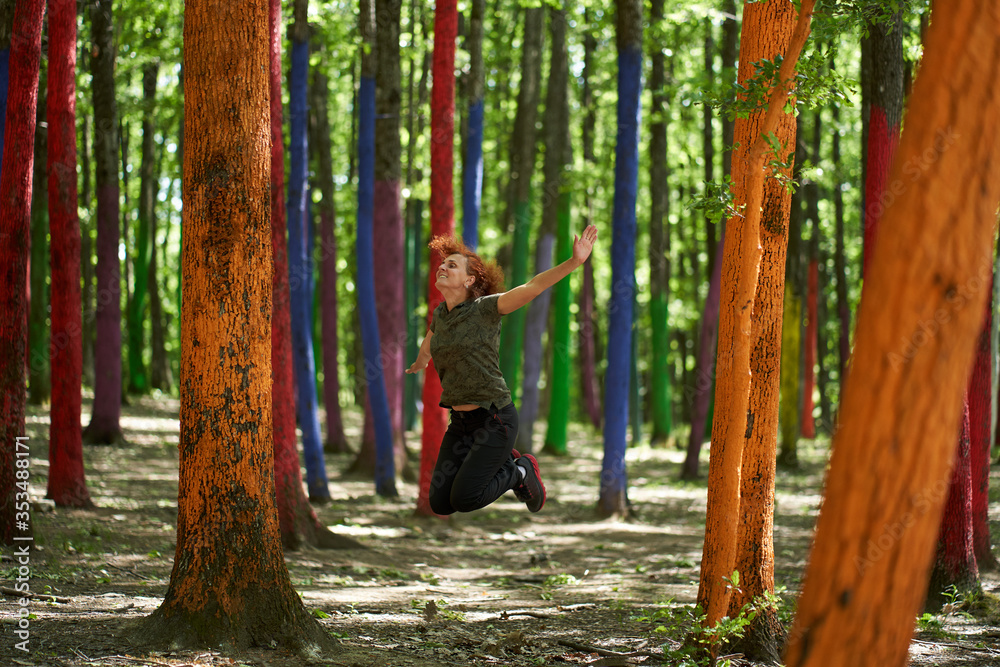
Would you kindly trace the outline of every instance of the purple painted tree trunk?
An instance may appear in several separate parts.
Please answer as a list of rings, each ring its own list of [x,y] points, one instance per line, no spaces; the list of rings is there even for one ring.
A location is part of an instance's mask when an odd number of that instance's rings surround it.
[[[522,397],[519,412],[519,426],[517,438],[517,447],[522,453],[533,451],[532,442],[534,423],[539,413],[540,390],[539,385],[544,357],[543,353],[542,338],[547,324],[552,290],[546,290],[532,301],[528,308],[525,325]],[[535,260],[535,274],[541,273],[552,267],[555,236],[550,233],[544,233],[537,242]]]
[[[113,34],[112,0],[97,0],[91,8],[92,38],[91,64],[93,75],[93,101],[95,124],[94,141],[97,205],[96,211],[97,225],[96,307],[94,357],[95,370],[93,411],[90,423],[83,433],[84,442],[91,444],[109,444],[121,441],[120,410],[122,387],[120,275],[119,256],[119,224],[120,214],[118,168],[118,128],[114,76],[115,54]]]
[[[691,429],[686,458],[683,465],[681,477],[688,480],[697,479],[699,472],[699,458],[704,436],[707,414],[712,395],[715,364],[716,342],[718,330],[722,256],[724,240],[724,235],[718,239],[715,254],[715,259],[701,324],[699,347],[694,386],[685,387],[685,392],[692,404]]]

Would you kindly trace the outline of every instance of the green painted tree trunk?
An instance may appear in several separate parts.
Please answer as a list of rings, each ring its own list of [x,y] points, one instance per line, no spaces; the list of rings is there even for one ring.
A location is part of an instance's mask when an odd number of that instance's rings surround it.
[[[550,342],[553,352],[553,360],[548,425],[543,450],[559,455],[567,454],[567,432],[569,412],[571,349],[570,341],[571,303],[573,298],[569,280],[561,280],[553,289],[554,327],[550,334]],[[570,210],[571,196],[569,191],[559,192],[556,264],[560,263],[572,256],[572,235],[570,227]]]
[[[154,63],[146,66],[143,75],[143,115],[140,177],[141,181],[135,251],[133,261],[134,286],[127,316],[128,346],[129,392],[138,394],[145,393],[149,387],[143,355],[145,346],[144,328],[147,305],[149,301],[148,288],[149,266],[154,244],[152,212],[152,181],[155,173],[154,108],[158,65]]]
[[[669,212],[669,192],[667,156],[668,87],[666,44],[659,27],[664,17],[663,0],[653,0],[651,7],[652,28],[656,36],[651,42],[654,46],[651,53],[652,69],[649,84],[652,102],[650,113],[650,242],[649,249],[650,271],[650,300],[652,359],[649,393],[649,406],[652,425],[651,439],[653,443],[664,443],[670,435],[672,428],[670,391],[671,375],[668,357],[670,334],[668,320],[669,284],[670,267],[669,260],[669,229],[665,225]],[[707,248],[715,248],[714,236],[709,236]],[[706,165],[712,165],[711,154],[706,151]],[[705,228],[714,234],[714,224]]]
[[[46,112],[46,68],[42,63],[36,114],[31,215],[31,232],[29,282],[28,353],[28,388],[27,399],[29,404],[38,405],[48,402],[50,394],[49,350],[50,338],[47,322],[49,304],[47,280],[49,265],[48,233],[49,225],[46,169],[47,131],[45,126]]]
[[[511,169],[510,186],[510,209],[513,213],[514,232],[512,246],[512,261],[507,283],[508,289],[523,284],[527,279],[529,238],[531,231],[532,196],[531,183],[534,170],[536,146],[536,124],[539,101],[545,12],[544,7],[532,7],[524,11],[524,34],[521,64],[521,83],[518,95],[518,108],[511,139],[510,160]],[[526,310],[522,308],[506,316],[502,330],[500,352],[500,368],[515,402],[519,400],[518,391],[521,386],[521,368]]]

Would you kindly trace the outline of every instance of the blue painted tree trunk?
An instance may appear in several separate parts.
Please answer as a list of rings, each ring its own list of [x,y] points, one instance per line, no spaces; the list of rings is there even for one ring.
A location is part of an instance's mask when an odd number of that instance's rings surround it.
[[[315,377],[315,365],[311,323],[311,263],[308,253],[307,214],[308,126],[307,105],[309,44],[307,40],[301,41],[293,40],[291,48],[291,68],[289,78],[289,106],[290,130],[288,200],[287,212],[290,297],[293,361],[297,399],[297,412],[306,467],[306,480],[310,501],[327,501],[330,497],[322,449],[322,438],[319,425]]]
[[[617,135],[611,257],[612,261],[612,294],[609,305],[609,322],[605,384],[604,458],[600,483],[599,512],[604,515],[625,514],[628,510],[625,458],[627,430],[629,419],[629,400],[635,269],[636,211],[638,171],[642,53],[641,39],[620,44],[618,54],[618,74]]]
[[[482,145],[483,139],[484,105],[483,98],[471,101],[468,111],[468,130],[465,159],[466,163],[463,173],[463,241],[468,248],[475,250],[478,244],[478,226],[481,202],[483,171],[483,156]]]
[[[395,467],[390,412],[380,356],[381,348],[375,298],[374,269],[374,241],[373,237],[374,215],[375,137],[375,82],[373,77],[362,76],[359,90],[358,214],[356,246],[357,252],[357,297],[364,353],[364,370],[375,433],[375,485],[377,494],[384,497],[396,497],[398,493],[395,486]]]

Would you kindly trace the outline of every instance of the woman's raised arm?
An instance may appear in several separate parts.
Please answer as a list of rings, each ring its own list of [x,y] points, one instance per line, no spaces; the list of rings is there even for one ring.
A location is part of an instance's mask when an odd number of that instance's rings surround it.
[[[574,236],[573,253],[571,258],[552,268],[537,275],[526,283],[516,287],[500,295],[497,304],[499,315],[505,315],[529,303],[546,289],[555,284],[568,275],[576,268],[584,263],[591,253],[593,245],[597,238],[597,228],[591,224],[583,232],[581,237]]]

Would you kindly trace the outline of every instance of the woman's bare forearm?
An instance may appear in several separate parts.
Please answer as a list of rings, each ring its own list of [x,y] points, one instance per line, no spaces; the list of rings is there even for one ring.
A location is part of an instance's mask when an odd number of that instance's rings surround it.
[[[514,288],[500,296],[498,300],[498,309],[501,315],[507,314],[529,303],[544,291],[554,285],[567,276],[582,263],[571,257],[560,264],[537,275],[523,285]]]

